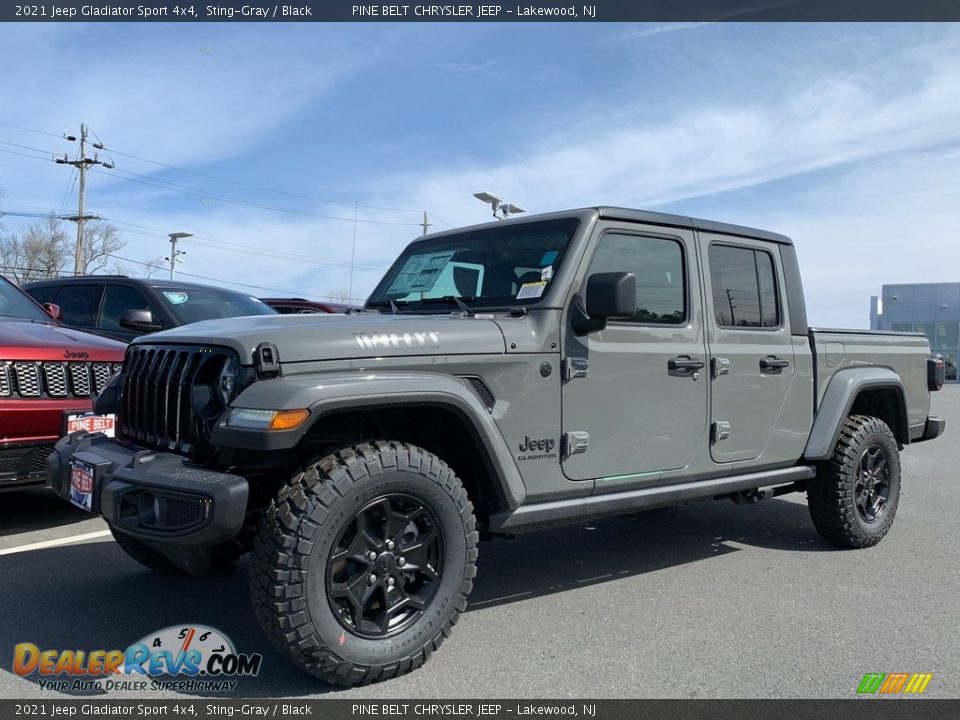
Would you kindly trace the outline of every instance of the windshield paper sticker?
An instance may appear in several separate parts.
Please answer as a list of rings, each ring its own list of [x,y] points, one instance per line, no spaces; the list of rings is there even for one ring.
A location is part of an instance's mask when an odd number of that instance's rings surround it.
[[[413,292],[428,292],[434,287],[442,272],[456,251],[448,250],[416,255],[409,258],[387,291],[388,294],[404,295]]]
[[[528,283],[524,283],[516,297],[517,300],[529,299],[534,298],[538,298],[542,295],[547,284],[545,280],[540,282]]]
[[[541,259],[540,264],[541,266],[550,265],[555,261],[558,255],[558,251],[546,251]]]
[[[552,279],[553,273],[553,268],[552,264],[542,268],[541,271],[541,281],[548,281]]]
[[[163,294],[171,304],[181,304],[186,302],[188,298],[188,294],[184,292],[164,291]]]

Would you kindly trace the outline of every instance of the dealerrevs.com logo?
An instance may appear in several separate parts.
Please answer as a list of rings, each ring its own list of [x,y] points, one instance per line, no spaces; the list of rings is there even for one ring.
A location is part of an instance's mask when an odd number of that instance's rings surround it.
[[[235,691],[238,677],[252,677],[258,675],[262,661],[262,655],[238,653],[229,637],[215,629],[200,625],[170,626],[149,635],[123,649],[72,650],[42,649],[32,642],[19,643],[14,648],[13,669],[16,674],[25,677],[37,672],[40,688],[54,690],[108,691],[112,690]]]

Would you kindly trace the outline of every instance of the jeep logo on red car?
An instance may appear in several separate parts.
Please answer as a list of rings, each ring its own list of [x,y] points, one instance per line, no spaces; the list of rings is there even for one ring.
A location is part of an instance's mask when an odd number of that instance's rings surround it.
[[[62,356],[66,359],[72,359],[85,360],[89,358],[89,353],[81,351],[73,351],[65,350]]]

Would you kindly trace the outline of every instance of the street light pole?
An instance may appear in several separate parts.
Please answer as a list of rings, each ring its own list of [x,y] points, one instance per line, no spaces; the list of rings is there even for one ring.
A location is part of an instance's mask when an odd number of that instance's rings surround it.
[[[177,250],[177,244],[178,240],[193,236],[192,233],[180,232],[169,233],[170,242],[172,247],[170,256],[167,258],[170,263],[170,280],[174,279],[175,264],[179,255],[186,254],[186,251]]]

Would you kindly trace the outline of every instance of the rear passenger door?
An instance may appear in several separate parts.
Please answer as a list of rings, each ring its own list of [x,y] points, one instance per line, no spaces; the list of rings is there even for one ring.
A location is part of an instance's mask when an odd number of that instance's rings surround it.
[[[700,237],[706,268],[704,273],[708,302],[707,317],[711,391],[711,458],[718,463],[742,461],[749,465],[761,465],[781,459],[765,452],[770,445],[782,456],[784,447],[805,441],[805,437],[789,438],[794,433],[783,410],[795,375],[793,343],[785,318],[785,303],[779,250],[775,243],[701,232]]]

